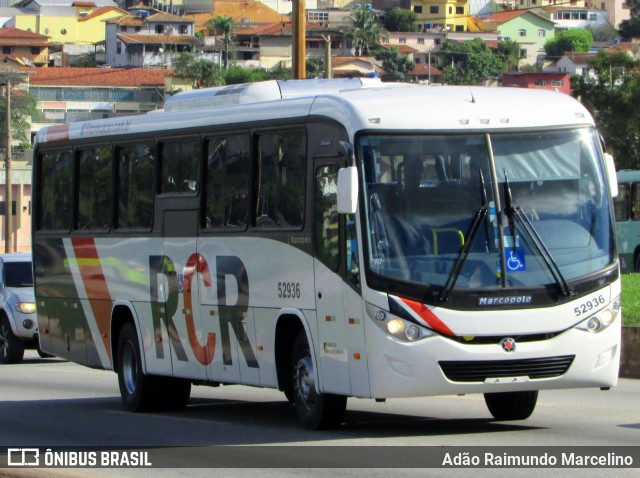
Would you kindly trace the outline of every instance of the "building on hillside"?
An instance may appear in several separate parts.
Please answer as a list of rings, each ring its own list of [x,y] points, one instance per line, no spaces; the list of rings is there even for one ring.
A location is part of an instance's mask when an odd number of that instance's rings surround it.
[[[332,77],[337,78],[378,77],[382,71],[381,62],[372,57],[338,56],[332,56],[331,62],[332,66]]]
[[[545,68],[544,72],[554,72],[567,73],[571,75],[579,75],[581,76],[588,75],[590,70],[589,63],[596,55],[596,53],[570,52],[565,52],[563,56],[551,65]]]
[[[129,10],[134,7],[141,6],[147,7],[157,11],[179,15],[190,15],[200,13],[209,13],[213,12],[213,0],[115,0],[122,9]]]
[[[514,87],[536,89],[545,89],[563,92],[567,94],[571,94],[570,75],[566,73],[554,72],[504,72],[502,78],[502,87]]]
[[[51,44],[48,36],[35,33],[14,28],[6,27],[0,29],[0,61],[6,63],[9,61],[21,66],[47,66],[49,62],[49,48]]]
[[[16,16],[21,14],[22,12],[16,8],[10,7],[0,7],[0,27],[2,27],[8,22],[12,20]]]
[[[487,17],[474,17],[473,22],[477,31],[491,31],[498,32],[498,40],[511,40],[516,42],[520,49],[520,65],[539,65],[545,58],[544,44],[555,35],[555,23],[539,14],[526,10],[510,10],[494,14]]]
[[[411,10],[416,14],[416,22],[420,30],[425,31],[466,31],[467,27],[468,11],[468,5],[466,0],[411,0]]]
[[[413,58],[416,64],[424,63],[427,64],[431,53],[439,50],[441,44],[448,38],[444,32],[439,33],[435,32],[389,32],[389,37],[388,46],[397,46],[400,48],[409,47],[413,49]]]
[[[422,84],[432,85],[436,85],[441,83],[441,79],[443,75],[442,71],[432,64],[426,63],[417,63],[414,69],[410,73],[409,71],[409,76],[416,82]]]
[[[558,28],[577,28],[581,29],[590,28],[597,28],[605,25],[609,25],[608,12],[602,9],[582,7],[576,7],[572,5],[563,4],[559,6],[552,6],[544,7],[541,13],[548,15],[550,19],[554,21]]]
[[[281,67],[286,68],[291,67],[292,57],[292,23],[274,23],[267,25],[263,25],[236,31],[236,41],[232,50],[236,63],[242,66],[254,66],[269,69]],[[344,38],[343,32],[337,29],[332,29],[319,24],[307,23],[306,30],[306,57],[322,57],[326,56],[327,41],[330,36],[332,56],[347,56],[353,54],[351,41]]]
[[[194,21],[188,18],[167,13],[150,11],[141,9],[135,11],[133,15],[118,18],[106,22],[107,33],[105,42],[106,56],[106,63],[112,67],[139,67],[160,66],[167,67],[171,66],[172,59],[180,52],[200,52],[202,43],[194,34]],[[210,60],[218,59],[211,55]]]
[[[30,150],[19,155],[12,153],[11,179],[12,217],[12,239],[13,251],[31,251],[31,193],[32,171],[32,151]],[[0,216],[4,216],[6,205],[6,168],[0,168]],[[5,252],[5,221],[0,219],[0,250]]]
[[[208,33],[205,24],[209,21],[219,16],[223,17],[227,16],[232,18],[234,22],[234,28],[237,30],[247,26],[252,26],[256,24],[266,24],[286,21],[290,21],[289,15],[284,15],[279,13],[257,0],[248,0],[240,2],[236,0],[215,0],[215,13],[202,13],[185,15],[194,21],[194,26],[195,32],[199,32]]]
[[[20,8],[20,13],[7,21],[5,25],[49,36],[52,44],[50,62],[56,66],[65,66],[76,64],[82,56],[94,54],[98,51],[97,45],[103,45],[105,38],[105,20],[127,15],[126,11],[119,9],[112,0],[79,1],[63,0],[23,0],[17,4]]]
[[[282,15],[290,15],[293,9],[293,4],[292,0],[259,0],[271,9]],[[310,10],[318,8],[318,0],[304,0],[305,4],[305,10]]]
[[[164,103],[164,92],[168,87],[165,80],[173,75],[173,69],[145,68],[81,68],[55,67],[57,68],[21,69],[30,73],[29,93],[37,98],[42,117],[41,121],[32,125],[33,136],[42,126],[75,121],[86,121],[126,115],[143,113],[162,108]]]

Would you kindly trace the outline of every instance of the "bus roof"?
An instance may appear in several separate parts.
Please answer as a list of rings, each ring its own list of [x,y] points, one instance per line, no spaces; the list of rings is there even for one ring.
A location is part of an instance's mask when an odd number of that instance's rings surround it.
[[[166,101],[166,109],[149,114],[73,123],[42,128],[36,138],[36,143],[105,137],[124,134],[145,133],[239,123],[246,123],[312,116],[322,116],[333,119],[343,124],[351,136],[360,130],[377,130],[482,131],[499,129],[553,127],[576,125],[594,125],[589,113],[578,101],[563,93],[544,90],[458,86],[427,86],[398,83],[383,83],[376,80],[362,79],[338,80],[301,80],[271,81],[181,93]]]

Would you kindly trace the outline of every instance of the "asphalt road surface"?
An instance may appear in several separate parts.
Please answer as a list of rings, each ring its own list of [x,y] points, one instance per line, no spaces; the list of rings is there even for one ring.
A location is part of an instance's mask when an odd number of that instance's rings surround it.
[[[497,455],[517,453],[520,447],[529,447],[536,454],[548,449],[572,451],[575,446],[586,447],[579,452],[599,449],[622,453],[632,445],[636,461],[640,461],[640,380],[621,379],[618,386],[608,391],[589,389],[541,392],[536,410],[529,420],[514,422],[493,422],[481,395],[400,399],[379,403],[372,400],[349,399],[345,422],[339,429],[330,431],[306,431],[298,422],[293,409],[278,391],[240,386],[207,387],[194,386],[189,406],[182,412],[142,414],[132,414],[123,410],[115,373],[91,369],[56,359],[41,359],[33,352],[27,350],[23,364],[0,367],[0,448],[37,447],[43,455],[46,449],[110,451],[113,447],[135,451],[152,450],[152,460],[169,465],[152,469],[96,468],[0,468],[0,476],[186,476],[300,476],[300,468],[307,468],[303,476],[427,476],[414,459],[434,451],[439,458],[443,451],[470,456],[488,451]],[[640,476],[637,462],[634,468],[503,468],[455,469],[429,468],[428,476],[522,476]],[[325,459],[337,468],[322,468]],[[245,468],[256,459],[260,468]],[[366,466],[382,467],[363,471]]]

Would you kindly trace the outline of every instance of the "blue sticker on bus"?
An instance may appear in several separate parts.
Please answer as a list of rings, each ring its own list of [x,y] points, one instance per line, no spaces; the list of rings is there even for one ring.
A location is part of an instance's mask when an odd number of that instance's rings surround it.
[[[523,249],[516,249],[510,248],[506,250],[506,265],[507,271],[513,272],[526,270],[525,261],[525,257]]]

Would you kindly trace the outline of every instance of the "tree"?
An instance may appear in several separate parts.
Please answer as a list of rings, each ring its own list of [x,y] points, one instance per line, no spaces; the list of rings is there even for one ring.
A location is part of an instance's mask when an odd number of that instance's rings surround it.
[[[378,60],[382,61],[382,65],[386,73],[384,78],[393,81],[406,81],[409,72],[415,68],[415,64],[414,60],[405,55],[400,54],[399,49],[394,46],[387,49],[383,49],[375,58]]]
[[[640,0],[628,0],[624,3],[630,10],[630,19],[621,22],[619,28],[619,33],[622,38],[623,39],[628,41],[634,38],[640,38]]]
[[[416,31],[416,14],[410,10],[397,8],[387,12],[384,16],[383,23],[387,31],[396,32],[412,32]]]
[[[171,62],[175,70],[174,75],[178,77],[189,78],[193,78],[193,83],[195,88],[202,88],[207,87],[220,86],[225,84],[225,77],[223,69],[216,63],[208,60],[196,58],[193,54],[184,52],[176,55]]]
[[[229,49],[233,42],[233,38],[234,22],[232,17],[228,16],[222,16],[218,15],[213,19],[208,21],[205,25],[209,31],[213,31],[215,35],[222,35],[222,40],[224,47],[224,55],[223,60],[224,68],[228,69]]]
[[[446,84],[469,85],[477,85],[488,79],[500,77],[506,69],[506,62],[498,56],[494,55],[482,39],[478,38],[460,43],[445,41],[437,55],[439,65],[447,65],[442,68],[443,74],[442,82]]]
[[[544,47],[547,57],[558,59],[562,57],[565,52],[588,52],[593,42],[593,37],[590,30],[573,28],[560,33],[553,38],[546,41]]]
[[[591,112],[606,143],[608,151],[613,155],[618,169],[640,169],[640,110],[637,106],[640,102],[640,73],[637,68],[640,64],[625,52],[609,53],[601,50],[589,64],[591,70],[589,75],[577,76],[572,77],[572,91]]]
[[[513,40],[508,39],[506,40],[502,40],[498,42],[497,53],[503,60],[505,64],[507,70],[513,70],[517,71],[519,63],[520,55],[520,47],[517,42]]]
[[[41,115],[37,107],[38,101],[36,97],[23,90],[13,87],[11,97],[11,130],[12,142],[18,142],[21,148],[26,149],[31,149],[31,142],[30,133],[32,120],[38,121]],[[0,149],[6,150],[6,113],[7,105],[6,96],[4,93],[0,98],[0,139]]]
[[[363,6],[352,10],[352,17],[353,25],[345,33],[345,37],[353,41],[356,56],[369,55],[369,50],[377,46],[382,42],[388,41],[388,33],[383,29],[378,20],[377,13],[372,9]]]

